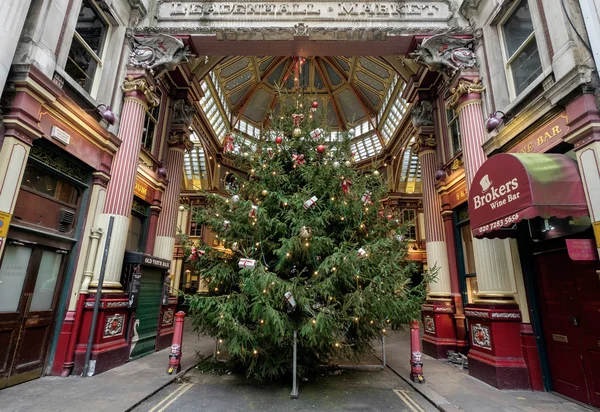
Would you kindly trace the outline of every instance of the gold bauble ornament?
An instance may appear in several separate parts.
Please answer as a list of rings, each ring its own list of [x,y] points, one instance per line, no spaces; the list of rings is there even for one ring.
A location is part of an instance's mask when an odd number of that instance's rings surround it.
[[[351,167],[352,165],[352,163],[348,160],[346,161],[344,162],[346,163],[344,163],[346,167]]]
[[[295,127],[292,133],[292,136],[296,138],[300,137],[302,134],[302,129],[299,127]]]
[[[376,169],[373,173],[374,176],[379,176],[380,174],[381,173],[377,170]]]
[[[263,192],[261,192],[263,196],[267,196],[268,195],[268,191],[265,189],[263,190],[261,191]]]
[[[311,233],[310,229],[305,226],[304,226],[300,228],[299,234],[300,238],[305,239],[309,238],[311,235]]]

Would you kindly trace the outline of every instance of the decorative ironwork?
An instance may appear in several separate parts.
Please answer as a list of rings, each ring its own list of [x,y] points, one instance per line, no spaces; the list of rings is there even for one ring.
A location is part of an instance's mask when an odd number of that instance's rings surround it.
[[[36,145],[35,145],[31,147],[30,156],[44,164],[74,179],[84,183],[86,182],[88,175],[84,170],[56,153]]]
[[[134,198],[132,205],[132,211],[134,211],[145,216],[148,216],[148,207],[146,203],[141,202]]]

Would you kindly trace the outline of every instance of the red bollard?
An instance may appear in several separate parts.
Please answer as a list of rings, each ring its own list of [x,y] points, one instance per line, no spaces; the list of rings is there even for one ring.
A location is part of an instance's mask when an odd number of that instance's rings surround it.
[[[181,365],[180,365],[182,353],[181,345],[182,345],[183,326],[184,322],[185,312],[180,311],[175,314],[175,325],[171,349],[169,356],[169,366],[167,372],[168,374],[172,374],[174,372],[179,373],[181,369]]]
[[[411,372],[410,377],[413,382],[424,383],[422,357],[420,337],[420,328],[418,320],[412,320],[410,323],[411,347],[411,361],[410,359]]]

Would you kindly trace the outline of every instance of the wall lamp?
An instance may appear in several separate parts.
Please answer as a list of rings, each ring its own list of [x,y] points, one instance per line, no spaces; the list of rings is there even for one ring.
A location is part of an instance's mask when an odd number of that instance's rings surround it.
[[[485,125],[487,132],[490,133],[493,131],[504,122],[504,119],[508,119],[504,112],[500,111],[496,111],[495,113],[491,114],[490,115],[488,119],[486,120]]]
[[[115,115],[112,111],[110,106],[107,106],[103,104],[100,104],[95,108],[99,113],[104,120],[110,125],[114,125],[115,121]]]

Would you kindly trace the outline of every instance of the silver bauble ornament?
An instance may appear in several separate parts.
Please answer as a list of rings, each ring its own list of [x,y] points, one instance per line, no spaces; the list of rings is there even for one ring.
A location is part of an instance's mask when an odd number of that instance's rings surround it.
[[[238,203],[240,200],[240,196],[238,195],[234,195],[231,197],[231,201],[234,203]]]
[[[231,250],[234,252],[236,252],[240,249],[239,248],[238,242],[233,242],[231,246]]]
[[[374,176],[379,176],[380,174],[381,173],[377,170],[376,169],[373,173]]]
[[[250,154],[247,152],[243,152],[243,156],[244,158],[248,158]]]
[[[309,238],[311,234],[310,229],[305,226],[304,226],[300,229],[299,234],[300,238],[305,239]]]
[[[355,135],[355,131],[354,129],[350,129],[348,132],[348,134],[350,137],[354,137]]]
[[[295,127],[292,133],[293,137],[297,138],[301,136],[302,134],[302,129],[298,127]]]
[[[333,163],[333,167],[335,168],[339,168],[340,167],[340,163],[336,161]]]
[[[346,167],[351,167],[352,163],[348,160],[346,161],[344,162],[346,163],[344,163]]]

